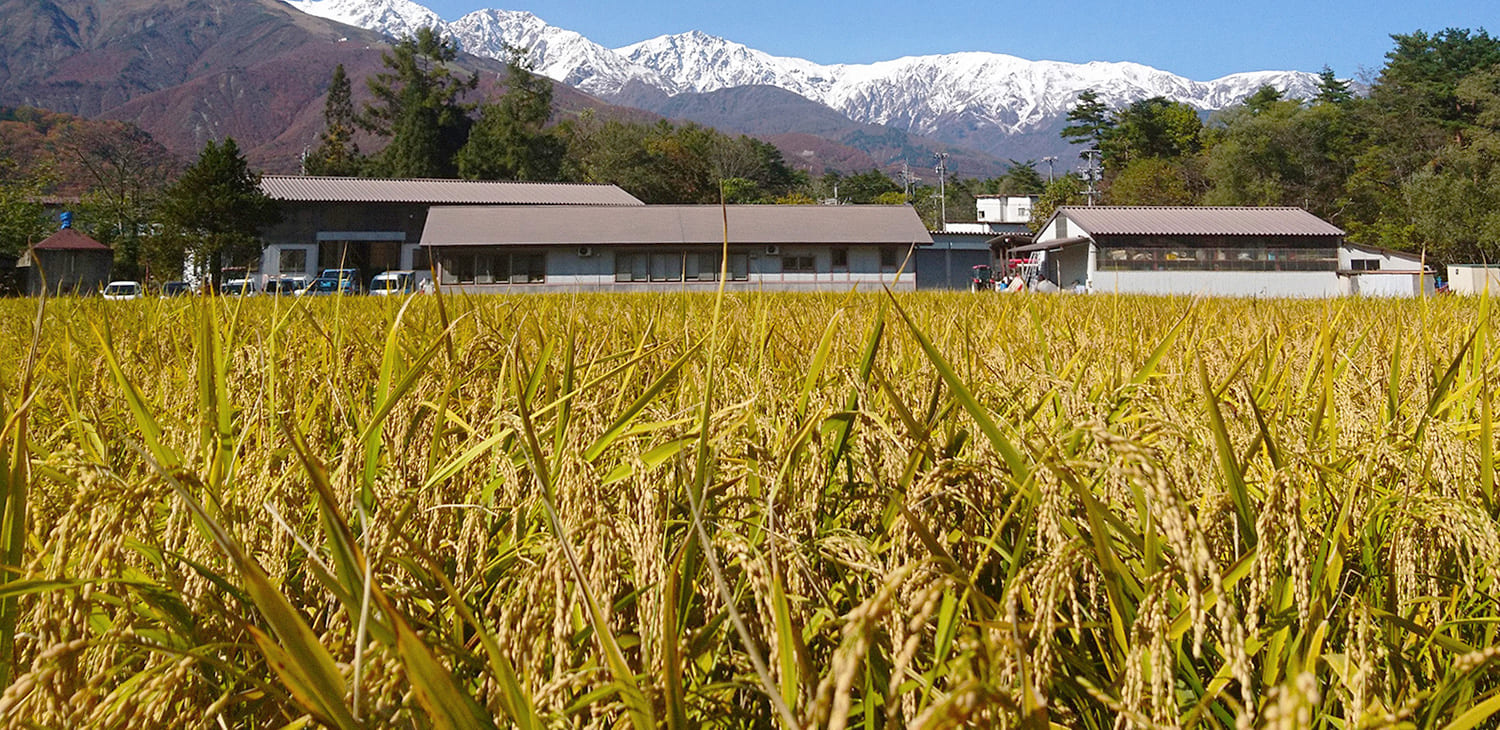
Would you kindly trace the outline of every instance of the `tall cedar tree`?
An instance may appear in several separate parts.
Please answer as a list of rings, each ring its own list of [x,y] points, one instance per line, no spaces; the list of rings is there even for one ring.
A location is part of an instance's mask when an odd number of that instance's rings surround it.
[[[260,175],[250,169],[234,140],[227,137],[221,145],[210,140],[194,163],[164,192],[158,208],[158,218],[170,233],[162,239],[171,242],[179,259],[190,258],[200,267],[206,267],[211,282],[217,289],[221,270],[227,261],[247,261],[258,252],[259,245],[257,237],[261,229],[278,221],[280,216],[276,203],[260,190]]]
[[[1108,132],[1114,124],[1110,111],[1094,90],[1090,89],[1080,92],[1074,105],[1067,115],[1068,124],[1061,132],[1061,136],[1073,144],[1083,144],[1092,149],[1100,149]]]
[[[343,65],[339,63],[334,70],[327,95],[324,112],[325,128],[319,137],[319,144],[304,158],[304,174],[324,176],[353,176],[358,174],[364,161],[357,144],[353,139],[356,128],[356,117],[352,99],[351,84]]]
[[[421,28],[417,33],[396,43],[391,52],[382,54],[382,61],[387,70],[367,81],[375,102],[366,105],[359,124],[367,130],[390,139],[386,148],[371,160],[366,171],[377,176],[451,178],[457,175],[456,155],[467,141],[472,123],[469,114],[473,106],[463,103],[462,98],[477,87],[477,73],[466,79],[457,78],[448,67],[458,56],[457,44],[430,28]]]
[[[507,91],[494,103],[486,103],[481,107],[479,120],[470,132],[466,143],[457,154],[457,168],[460,176],[470,179],[501,180],[555,181],[559,179],[567,149],[564,141],[546,128],[552,109],[553,88],[550,80],[534,73],[524,61],[519,49],[510,49],[507,65]]]

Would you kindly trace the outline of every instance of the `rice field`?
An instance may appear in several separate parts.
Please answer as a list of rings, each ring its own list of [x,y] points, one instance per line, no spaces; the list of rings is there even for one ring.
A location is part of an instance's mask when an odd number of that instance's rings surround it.
[[[0,438],[6,474],[0,505],[0,721],[7,727],[104,728],[739,728],[1016,727],[1020,728],[1495,727],[1500,711],[1500,512],[1494,476],[1496,344],[1487,300],[1278,302],[1134,298],[861,293],[853,295],[554,295],[380,299],[233,299],[0,301]]]

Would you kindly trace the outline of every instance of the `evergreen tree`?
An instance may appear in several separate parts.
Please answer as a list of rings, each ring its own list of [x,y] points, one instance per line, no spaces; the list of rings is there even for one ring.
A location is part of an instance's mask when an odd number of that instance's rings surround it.
[[[1022,162],[1012,159],[1008,161],[1010,166],[1004,176],[999,179],[993,187],[995,194],[1008,195],[1027,195],[1040,194],[1045,187],[1046,181],[1037,170],[1035,160],[1029,160]]]
[[[339,64],[335,69],[328,89],[324,112],[325,130],[320,134],[318,146],[309,153],[304,161],[304,173],[310,175],[333,176],[355,176],[365,162],[353,137],[356,125],[351,86],[343,65]]]
[[[1061,136],[1072,144],[1084,144],[1087,148],[1100,149],[1109,132],[1114,127],[1114,121],[1108,108],[1098,97],[1095,91],[1090,89],[1080,92],[1074,105],[1067,115],[1067,119],[1070,124],[1061,131]]]
[[[209,141],[197,160],[164,192],[157,211],[158,218],[170,231],[161,241],[176,250],[155,252],[157,259],[189,258],[208,275],[216,288],[223,264],[250,260],[259,249],[257,237],[262,228],[279,220],[277,205],[260,190],[260,175],[252,170],[233,139],[227,138],[222,144]]]
[[[1345,104],[1355,97],[1349,89],[1349,82],[1338,79],[1331,68],[1325,66],[1319,74],[1319,91],[1314,100],[1319,103],[1336,104]]]
[[[1202,129],[1202,123],[1195,109],[1188,105],[1161,97],[1153,97],[1133,103],[1116,114],[1114,127],[1107,131],[1100,149],[1106,162],[1115,162],[1116,169],[1131,161],[1144,157],[1172,158],[1194,154],[1199,151],[1201,144],[1199,136]]]
[[[460,175],[468,179],[550,181],[559,179],[567,146],[563,139],[544,127],[552,114],[552,81],[532,72],[517,49],[511,49],[507,67],[507,90],[496,103],[486,103],[481,107],[480,117],[457,156],[457,168]]]
[[[366,169],[373,174],[391,177],[426,177],[449,178],[457,175],[456,156],[467,140],[472,123],[469,117],[470,106],[462,102],[462,97],[477,87],[478,76],[459,79],[447,67],[458,55],[457,45],[431,28],[422,28],[413,36],[397,42],[389,53],[381,54],[386,70],[367,82],[375,101],[365,106],[359,122],[367,130],[391,139],[386,148],[369,162]]]

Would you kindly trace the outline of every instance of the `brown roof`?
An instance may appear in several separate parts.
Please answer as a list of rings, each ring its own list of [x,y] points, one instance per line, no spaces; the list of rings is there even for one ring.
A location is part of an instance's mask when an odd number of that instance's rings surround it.
[[[497,205],[578,205],[641,206],[642,202],[615,185],[502,181],[478,181],[439,179],[380,179],[266,175],[261,178],[261,189],[269,197],[282,201],[313,202],[403,203]]]
[[[94,250],[111,251],[111,248],[72,228],[60,230],[41,242],[34,244],[33,248],[37,250],[60,250],[83,251]]]
[[[724,237],[724,218],[719,205],[655,205],[635,207],[597,208],[560,208],[553,206],[512,206],[492,207],[436,206],[430,210],[422,238],[422,245],[571,245],[720,244]],[[930,244],[932,239],[914,210],[908,206],[860,205],[856,206],[736,205],[727,207],[729,241],[733,244]]]
[[[1064,215],[1091,235],[1161,235],[1282,236],[1344,236],[1344,231],[1299,208],[1291,207],[1137,207],[1115,206],[1080,207],[1066,206],[1058,208],[1056,215]]]

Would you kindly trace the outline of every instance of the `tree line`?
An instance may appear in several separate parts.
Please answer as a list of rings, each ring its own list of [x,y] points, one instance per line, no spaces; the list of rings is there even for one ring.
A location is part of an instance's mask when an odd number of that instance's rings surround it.
[[[1147,99],[1110,111],[1092,91],[1081,93],[1068,116],[1063,138],[1100,152],[1103,162],[1100,202],[1117,205],[1230,205],[1302,207],[1346,230],[1351,241],[1426,254],[1439,262],[1500,260],[1500,41],[1483,30],[1448,29],[1441,32],[1398,35],[1384,65],[1362,96],[1325,67],[1313,99],[1291,99],[1266,86],[1240,104],[1203,118],[1189,105],[1160,98]],[[1049,186],[1035,212],[1044,217],[1059,204],[1083,204],[1086,180],[1071,174]]]

